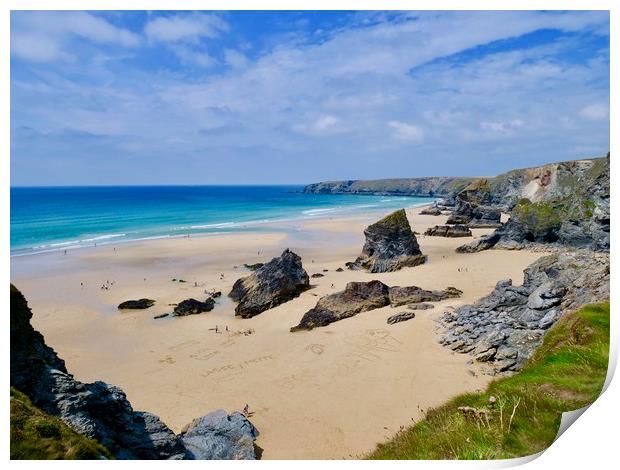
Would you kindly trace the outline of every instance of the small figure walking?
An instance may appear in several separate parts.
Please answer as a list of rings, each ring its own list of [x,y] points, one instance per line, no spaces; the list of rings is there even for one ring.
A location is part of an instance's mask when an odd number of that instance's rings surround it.
[[[249,406],[250,405],[246,404],[243,409],[243,413],[245,417],[248,417],[249,415]]]

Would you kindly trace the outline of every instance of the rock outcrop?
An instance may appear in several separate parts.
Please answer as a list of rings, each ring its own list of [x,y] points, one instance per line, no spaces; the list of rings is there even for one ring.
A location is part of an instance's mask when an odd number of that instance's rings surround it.
[[[122,310],[123,309],[145,309],[149,308],[155,304],[155,300],[144,298],[137,300],[128,300],[123,302],[118,305],[118,309]]]
[[[104,446],[118,459],[186,459],[199,455],[203,458],[220,458],[221,452],[216,455],[208,453],[212,447],[210,442],[204,442],[204,451],[188,453],[181,439],[172,432],[157,416],[147,412],[135,411],[120,388],[100,381],[85,383],[78,381],[67,371],[64,361],[58,357],[54,350],[45,344],[43,336],[31,327],[30,321],[32,313],[20,291],[11,284],[10,293],[10,315],[11,353],[10,357],[11,385],[29,397],[32,403],[47,413],[59,417],[76,432],[96,440]],[[247,446],[246,438],[240,443],[227,427],[213,433],[226,438],[217,447],[224,445],[231,449],[228,455],[236,454],[239,446]]]
[[[336,321],[351,317],[360,313],[391,305],[396,306],[407,304],[418,304],[429,301],[438,301],[459,296],[463,293],[452,286],[442,291],[431,291],[422,289],[416,286],[398,287],[400,286],[390,287],[377,280],[366,282],[349,282],[344,291],[328,295],[320,298],[315,307],[306,312],[297,326],[290,328],[292,332],[300,330],[310,330],[316,327],[326,326]]]
[[[215,307],[215,302],[213,298],[209,297],[203,302],[192,298],[188,299],[182,301],[176,305],[173,311],[173,316],[185,316],[189,315],[198,314],[211,311]]]
[[[397,314],[391,316],[387,318],[387,324],[393,324],[409,320],[415,318],[415,312],[411,311],[407,312],[404,312]]]
[[[439,342],[455,351],[472,354],[477,361],[490,363],[496,371],[519,370],[541,343],[545,333],[564,313],[575,310],[584,304],[607,300],[609,296],[609,255],[585,250],[580,251],[557,253],[540,259],[525,269],[523,286],[514,286],[511,279],[498,282],[494,290],[487,296],[470,305],[464,306],[453,312],[446,312],[443,317],[445,333]]]
[[[395,307],[407,304],[418,304],[424,302],[436,302],[451,298],[457,298],[462,295],[462,291],[454,287],[449,287],[442,291],[434,291],[426,290],[416,286],[409,286],[401,287],[399,286],[389,287],[389,302],[392,307]]]
[[[404,267],[416,266],[424,263],[426,258],[421,252],[415,235],[412,231],[404,209],[400,209],[368,227],[364,230],[365,242],[361,255],[352,263],[346,263],[350,269],[358,269],[363,268],[375,273],[396,271]]]
[[[253,460],[257,458],[254,443],[260,433],[243,414],[236,412],[229,415],[223,410],[217,410],[195,420],[183,429],[180,435],[180,439],[186,450],[189,458],[198,460],[207,459],[232,460]]]
[[[315,307],[305,313],[300,322],[296,327],[291,328],[291,331],[304,330],[310,330],[316,327],[326,326],[336,321],[353,316],[360,313],[389,305],[389,287],[381,282],[376,280],[368,282],[349,282],[346,286],[344,291],[339,292],[322,297],[317,303]]]
[[[424,235],[431,236],[438,236],[451,238],[464,237],[471,237],[472,233],[469,228],[465,225],[436,225],[427,229],[424,233]]]
[[[442,215],[442,211],[438,208],[433,206],[433,207],[423,209],[418,213],[421,215],[428,215],[437,216]]]
[[[496,177],[490,186],[489,199],[493,202],[504,205],[510,212],[510,220],[493,233],[456,250],[462,252],[473,252],[490,248],[517,249],[539,245],[567,246],[579,248],[587,248],[597,251],[609,251],[610,243],[610,174],[609,154],[606,158],[557,163],[535,168],[515,171]]]
[[[235,309],[235,314],[244,318],[249,318],[292,299],[298,296],[304,291],[310,288],[308,273],[303,268],[301,258],[287,248],[281,256],[274,258],[269,262],[258,268],[249,276],[238,279],[234,284],[229,297],[239,303]]]

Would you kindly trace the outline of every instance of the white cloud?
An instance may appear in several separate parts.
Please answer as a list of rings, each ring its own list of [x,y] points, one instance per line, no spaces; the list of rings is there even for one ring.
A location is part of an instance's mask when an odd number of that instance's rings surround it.
[[[602,103],[597,103],[586,106],[580,110],[580,115],[585,118],[592,121],[604,121],[608,119],[609,115],[609,108],[608,104]]]
[[[410,142],[417,143],[421,143],[424,139],[424,132],[422,128],[417,125],[413,124],[406,123],[398,121],[390,121],[386,124],[394,130],[393,135],[398,139]]]
[[[218,16],[209,14],[200,14],[180,15],[165,17],[158,17],[148,22],[145,27],[144,31],[149,40],[154,41],[166,42],[187,41],[194,41],[202,37],[213,38],[228,30],[228,24]]]
[[[196,65],[205,68],[211,67],[216,64],[216,60],[211,56],[208,53],[199,51],[187,46],[179,44],[170,45],[170,48],[183,64]]]
[[[316,136],[333,134],[344,131],[344,128],[340,127],[341,119],[332,115],[321,115],[308,122],[294,125],[293,130],[299,133]]]
[[[126,29],[117,27],[102,18],[86,12],[37,11],[35,12],[12,12],[11,19],[11,51],[13,55],[22,59],[38,62],[61,61],[68,61],[76,59],[75,55],[65,51],[68,42],[71,38],[75,37],[99,44],[108,44],[126,47],[136,47],[140,42],[140,36]]]
[[[524,123],[521,119],[514,119],[509,121],[484,121],[480,123],[480,128],[483,130],[495,132],[500,133],[507,133],[523,127]]]
[[[227,49],[224,51],[225,59],[226,63],[232,67],[236,68],[240,68],[246,66],[248,62],[247,57],[242,53],[236,50],[232,49]]]

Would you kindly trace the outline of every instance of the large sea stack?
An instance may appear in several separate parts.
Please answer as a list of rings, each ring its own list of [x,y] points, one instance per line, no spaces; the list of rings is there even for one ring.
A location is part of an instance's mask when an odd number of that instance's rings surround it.
[[[281,256],[274,258],[269,262],[260,267],[249,276],[238,279],[234,284],[229,297],[239,303],[235,309],[236,315],[246,318],[250,318],[276,306],[295,298],[310,287],[308,274],[303,268],[301,258],[289,249],[285,249]]]
[[[416,266],[424,263],[426,258],[421,252],[415,235],[412,231],[404,209],[400,209],[368,227],[364,230],[365,242],[361,255],[352,263],[346,265],[351,269],[364,268],[373,273],[390,272],[409,266]]]

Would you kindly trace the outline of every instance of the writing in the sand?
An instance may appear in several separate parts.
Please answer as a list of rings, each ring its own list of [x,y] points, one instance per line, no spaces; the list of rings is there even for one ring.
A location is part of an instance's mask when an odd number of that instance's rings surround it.
[[[232,370],[237,370],[263,362],[268,361],[273,359],[272,355],[265,355],[250,359],[246,360],[242,362],[234,364],[229,364],[222,366],[213,368],[206,371],[199,375],[204,377],[208,377],[208,376]]]

